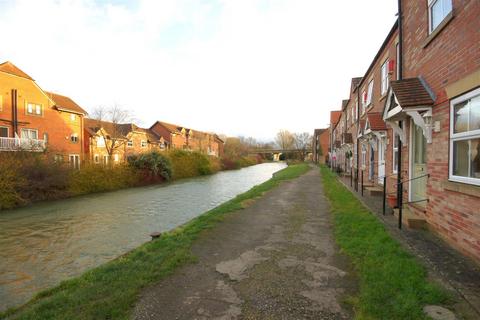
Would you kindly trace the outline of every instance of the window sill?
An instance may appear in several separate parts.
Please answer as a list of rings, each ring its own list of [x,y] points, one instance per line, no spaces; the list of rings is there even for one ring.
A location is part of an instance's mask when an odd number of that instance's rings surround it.
[[[480,186],[473,185],[464,183],[451,181],[450,180],[446,180],[442,182],[441,186],[446,190],[461,193],[480,198]]]
[[[437,28],[430,33],[425,40],[422,46],[422,48],[426,48],[441,32],[449,23],[454,17],[454,14],[453,9],[437,27]]]

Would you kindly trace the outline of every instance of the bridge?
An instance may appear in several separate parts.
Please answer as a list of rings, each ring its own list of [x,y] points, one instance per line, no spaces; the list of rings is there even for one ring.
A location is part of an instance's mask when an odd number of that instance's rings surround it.
[[[250,155],[258,155],[256,154],[265,155],[270,154],[273,156],[273,160],[276,161],[280,161],[280,158],[282,155],[296,153],[301,154],[305,153],[306,154],[311,151],[308,149],[305,150],[301,149],[289,149],[273,148],[271,149],[250,149],[249,152]]]

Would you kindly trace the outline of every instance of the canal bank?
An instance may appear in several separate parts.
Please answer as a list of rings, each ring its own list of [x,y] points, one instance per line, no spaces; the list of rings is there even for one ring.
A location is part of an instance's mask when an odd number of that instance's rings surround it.
[[[57,288],[52,290],[55,292],[60,290],[60,294],[52,295],[52,291],[44,291],[41,296],[48,296],[32,304],[26,309],[38,310],[42,305],[61,304],[67,309],[71,308],[73,319],[76,314],[77,307],[85,308],[85,312],[101,313],[103,309],[108,308],[109,304],[102,303],[91,309],[78,300],[78,294],[86,299],[85,304],[93,303],[99,299],[104,302],[105,297],[89,296],[101,293],[108,288],[120,294],[131,294],[128,287],[130,281],[143,283],[148,282],[153,278],[163,276],[177,265],[189,261],[189,244],[198,232],[214,224],[222,214],[240,208],[243,201],[259,195],[264,191],[274,187],[281,181],[299,174],[305,170],[305,166],[294,166],[276,175],[274,179],[260,185],[213,210],[188,224],[169,233],[159,241],[151,242],[124,256],[98,268],[88,272],[83,276],[64,283],[61,290]],[[231,184],[243,186],[244,190],[233,194],[231,198],[251,187],[251,185],[245,188],[245,182],[249,181],[254,185],[266,180],[271,177],[271,173],[280,170],[281,164],[264,164],[243,169],[239,171],[228,171],[209,177],[217,179],[224,175]],[[259,167],[264,175],[252,174],[253,181],[244,175],[232,180],[230,175],[239,172],[251,170],[258,170]],[[204,184],[197,188],[204,191],[206,199],[210,199],[208,195],[214,194],[213,190]],[[188,201],[186,197],[183,202],[189,203],[194,210],[201,210],[201,206],[192,198]],[[120,273],[124,276],[118,286],[127,283],[127,288],[115,288],[115,283],[119,281]],[[216,186],[225,191],[226,185],[222,186],[217,182],[211,180],[211,187]],[[128,230],[135,227],[131,224],[127,224],[122,230],[126,236]],[[275,166],[268,175],[263,169],[267,166]],[[180,184],[187,184],[197,179],[186,181],[172,185],[176,188]],[[149,232],[141,233],[142,243],[148,236]],[[145,279],[137,270],[145,269]],[[119,206],[124,206],[120,200],[125,197],[119,197],[117,201]],[[216,207],[215,203],[208,203],[207,206]],[[124,267],[133,274],[125,273]],[[22,261],[15,266],[23,266]],[[156,254],[152,254],[156,250],[161,250]],[[57,315],[63,315],[63,309]],[[53,307],[52,312],[59,312]],[[10,293],[15,295],[15,289]],[[124,238],[121,233],[119,238]],[[110,297],[116,302],[115,297]],[[101,197],[107,194],[97,195]],[[225,199],[219,199],[220,203]],[[161,264],[161,268],[155,268]]]

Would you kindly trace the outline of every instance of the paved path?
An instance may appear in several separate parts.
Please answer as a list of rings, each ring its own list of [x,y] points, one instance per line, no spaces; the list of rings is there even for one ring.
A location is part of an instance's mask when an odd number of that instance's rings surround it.
[[[350,271],[351,267],[347,258],[339,254],[333,239],[329,206],[324,194],[318,169],[314,169],[297,179],[286,182],[274,189],[245,209],[229,215],[225,220],[214,229],[204,233],[195,243],[193,250],[199,261],[180,269],[173,275],[145,290],[135,309],[134,318],[139,319],[346,319],[352,318],[351,310],[343,303],[345,297],[355,292],[357,283]]]

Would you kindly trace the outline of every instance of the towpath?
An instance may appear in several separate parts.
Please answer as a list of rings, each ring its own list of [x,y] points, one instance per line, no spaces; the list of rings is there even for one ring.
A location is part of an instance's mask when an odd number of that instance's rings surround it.
[[[347,297],[355,293],[357,282],[353,275],[351,266],[347,258],[341,254],[333,239],[331,218],[328,202],[324,195],[319,170],[313,169],[297,179],[283,183],[244,209],[229,215],[217,227],[202,234],[193,247],[193,252],[198,258],[198,263],[188,265],[178,270],[171,276],[144,291],[135,309],[134,319],[311,319],[352,319],[352,312],[344,302]]]

